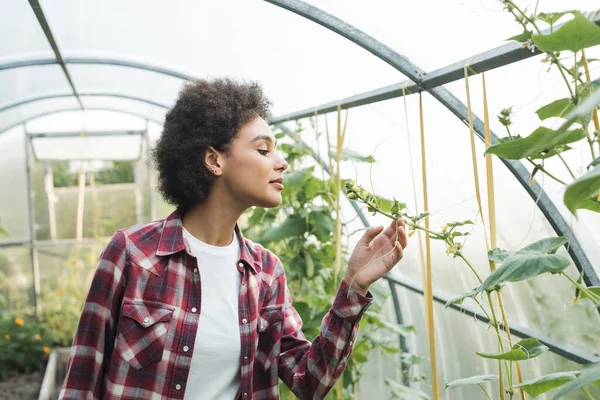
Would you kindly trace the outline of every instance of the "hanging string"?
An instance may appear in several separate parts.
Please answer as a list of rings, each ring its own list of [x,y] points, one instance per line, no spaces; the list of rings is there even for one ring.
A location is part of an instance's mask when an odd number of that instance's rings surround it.
[[[435,344],[435,338],[433,314],[432,280],[431,265],[431,254],[430,239],[429,235],[425,235],[426,260],[425,267],[424,298],[427,311],[427,319],[431,365],[431,375],[433,399],[440,400],[440,391],[438,379]],[[419,92],[419,106],[420,122],[421,144],[422,171],[424,212],[429,211],[428,201],[427,180],[426,159],[424,121],[424,115],[422,99],[422,94]],[[424,222],[425,228],[429,230],[429,217],[425,217]]]

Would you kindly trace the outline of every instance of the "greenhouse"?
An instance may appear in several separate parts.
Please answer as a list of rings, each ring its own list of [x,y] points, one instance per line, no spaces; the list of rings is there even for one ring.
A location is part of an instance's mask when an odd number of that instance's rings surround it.
[[[0,3],[0,328],[0,399],[122,398],[207,398],[171,371],[158,373],[161,363],[195,362],[175,347],[180,339],[158,306],[147,329],[162,330],[171,348],[153,341],[146,365],[112,336],[96,352],[96,361],[133,369],[119,397],[97,388],[94,393],[61,388],[69,371],[75,377],[82,360],[68,362],[83,347],[76,337],[107,334],[85,328],[83,311],[100,305],[91,302],[94,283],[119,234],[151,223],[167,225],[178,204],[165,200],[155,156],[173,109],[187,84],[228,78],[236,82],[257,82],[272,105],[267,121],[285,163],[280,206],[251,206],[240,217],[235,231],[272,252],[285,270],[284,285],[271,291],[292,296],[282,309],[302,318],[298,334],[320,342],[310,349],[326,360],[306,370],[330,388],[314,390],[288,384],[286,351],[265,362],[259,344],[274,326],[282,326],[275,350],[289,341],[287,317],[274,322],[260,313],[248,321],[258,336],[255,344],[243,342],[255,357],[248,370],[255,384],[245,387],[243,350],[236,398],[419,399],[600,399],[600,3],[590,0],[430,0],[420,1],[300,0],[144,1],[6,0]],[[359,265],[364,269],[399,250],[401,260],[368,287],[368,296],[353,290],[362,269],[346,281],[354,253],[374,226],[390,226],[392,249]],[[329,330],[344,296],[371,301],[355,322],[339,322],[351,335],[344,341]],[[115,303],[114,329],[145,329],[149,319],[135,320],[129,303]],[[160,279],[159,250],[138,264],[126,262],[124,268],[146,269],[151,279]],[[129,380],[155,373],[164,389],[137,388]],[[256,382],[272,372],[275,385],[259,391]],[[293,382],[306,382],[296,367]],[[328,350],[323,341],[348,350]],[[408,237],[404,247],[398,232]]]

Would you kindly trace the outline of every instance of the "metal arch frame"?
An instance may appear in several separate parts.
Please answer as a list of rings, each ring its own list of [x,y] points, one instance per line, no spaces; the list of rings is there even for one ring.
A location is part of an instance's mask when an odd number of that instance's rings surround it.
[[[70,107],[57,110],[47,111],[28,118],[24,119],[19,122],[12,125],[3,130],[0,134],[4,133],[17,127],[25,124],[33,120],[55,114],[66,112],[71,112],[75,111],[80,112],[84,112],[89,110],[94,111],[107,111],[119,113],[134,116],[146,120],[151,121],[157,124],[162,124],[162,122],[148,116],[116,108],[110,107],[87,107],[84,109],[73,107]]]
[[[318,8],[308,4],[301,0],[264,0],[310,20],[340,35],[361,47],[387,63],[417,83],[418,87],[425,76],[425,72],[403,56],[384,44],[342,20]],[[566,247],[576,266],[579,270],[584,272],[584,280],[588,286],[600,285],[600,281],[581,245],[572,232],[569,226],[552,201],[537,182],[532,185],[529,182],[529,173],[520,161],[500,159],[535,201],[537,205],[558,235],[570,237],[570,242]],[[462,121],[468,120],[467,107],[447,89],[442,87],[420,88],[427,91]],[[473,115],[474,129],[478,136],[483,139],[483,121],[477,116]],[[497,137],[492,131],[492,142],[497,142]]]
[[[96,57],[64,57],[63,61],[65,65],[73,64],[74,65],[104,65],[125,67],[149,71],[183,80],[190,81],[196,79],[196,77],[177,70],[147,63],[139,62],[127,59]],[[33,66],[39,66],[60,64],[55,58],[40,57],[23,60],[12,61],[0,64],[0,71]]]
[[[103,92],[83,92],[79,93],[79,97],[112,97],[135,101],[166,109],[169,108],[167,105],[140,97],[122,94]],[[11,109],[35,102],[52,99],[75,97],[72,93],[57,93],[53,94],[33,97],[8,104],[0,108],[0,113],[11,110]]]

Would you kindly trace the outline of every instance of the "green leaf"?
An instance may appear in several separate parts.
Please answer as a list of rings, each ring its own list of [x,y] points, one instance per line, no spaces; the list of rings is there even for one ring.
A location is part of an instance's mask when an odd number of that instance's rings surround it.
[[[600,213],[600,201],[595,198],[590,198],[586,200],[579,206],[579,209],[587,209],[587,210],[595,212]]]
[[[600,157],[595,158],[587,167],[588,169],[595,166],[600,165]]]
[[[271,228],[265,231],[261,236],[258,241],[263,243],[272,242],[276,242],[292,237],[299,236],[303,236],[307,229],[306,220],[297,217],[295,218],[289,218],[284,221],[281,225]]]
[[[600,28],[580,13],[578,12],[572,12],[574,18],[566,23],[553,33],[546,35],[533,35],[532,40],[539,49],[545,52],[553,52],[566,50],[577,52],[586,48],[600,44]]]
[[[524,32],[520,34],[513,36],[505,40],[510,41],[514,40],[522,43],[528,41],[530,38],[531,40],[532,32],[528,31],[529,30],[524,30]]]
[[[396,323],[392,323],[378,318],[377,314],[370,311],[366,311],[366,314],[372,318],[376,318],[377,320],[375,323],[381,327],[385,327],[395,334],[405,336],[416,332],[415,326],[409,325],[401,325]]]
[[[445,384],[445,389],[452,389],[465,386],[472,385],[477,385],[484,384],[490,382],[494,382],[500,380],[498,375],[489,374],[487,375],[479,375],[466,378],[459,379],[449,382]]]
[[[553,373],[536,378],[514,386],[514,388],[522,388],[527,393],[534,398],[546,392],[561,386],[567,382],[576,378],[577,371],[570,371],[564,372]]]
[[[526,338],[513,345],[512,350],[504,353],[483,353],[477,352],[478,355],[484,358],[493,359],[497,359],[515,361],[528,360],[526,359],[534,358],[550,349],[534,338]]]
[[[284,174],[284,184],[287,185],[303,187],[306,182],[312,177],[313,167],[308,168]]]
[[[580,371],[580,375],[576,379],[569,382],[562,386],[560,390],[555,395],[554,399],[558,399],[564,397],[568,393],[574,390],[580,389],[582,387],[588,384],[594,383],[600,379],[600,363],[593,364],[589,364]]]
[[[547,159],[552,157],[556,155],[572,149],[570,146],[566,145],[562,145],[554,148],[549,151],[545,152],[541,152],[533,155],[529,157],[529,158],[533,160],[540,159]]]
[[[587,119],[593,111],[600,103],[600,90],[594,92],[583,101],[578,104],[565,118],[567,121],[561,126],[557,132],[560,134],[563,134],[574,123],[581,119]]]
[[[309,225],[310,231],[319,241],[324,241],[328,239],[333,233],[335,229],[334,224],[334,220],[331,215],[331,214],[325,211],[312,211],[308,216]]]
[[[500,264],[511,254],[507,250],[499,248],[495,248],[495,249],[489,251],[488,254],[488,259],[498,264]]]
[[[351,160],[357,162],[361,162],[374,163],[375,159],[371,156],[364,156],[352,150],[348,149],[343,149],[341,155],[341,160],[346,161]],[[332,147],[329,153],[329,157],[335,160],[337,156],[337,149],[334,147]]]
[[[452,304],[462,304],[465,299],[474,297],[481,292],[480,287],[475,288],[469,292],[462,294],[461,295],[451,299],[445,305],[446,308],[450,306]]]
[[[600,296],[600,286],[593,286],[587,288],[588,290],[597,295]],[[586,293],[582,292],[580,294],[580,298],[582,299],[589,298],[591,299]]]
[[[555,101],[540,108],[536,112],[541,120],[545,120],[552,117],[559,117],[563,118],[571,111],[575,108],[575,106],[570,98],[564,98]]]
[[[564,202],[568,209],[575,215],[577,209],[581,208],[582,203],[588,200],[600,190],[600,166],[597,166],[580,177],[566,187],[564,198]]]
[[[541,13],[537,15],[537,19],[538,19],[551,25],[553,25],[561,18],[570,11],[566,11],[564,12],[563,12]]]
[[[430,396],[420,391],[413,389],[393,380],[389,378],[385,378],[385,383],[390,389],[393,398],[403,400],[430,400]]]
[[[490,274],[480,287],[480,291],[482,291],[504,282],[515,282],[531,278],[544,273],[556,273],[565,269],[570,263],[569,259],[565,256],[554,254],[558,248],[569,242],[566,237],[555,237],[540,240],[521,249],[505,258],[500,266]]]
[[[402,362],[408,365],[409,366],[419,365],[423,363],[427,358],[427,357],[415,355],[416,354],[406,353],[402,353],[401,356]]]
[[[582,129],[566,130],[562,132],[552,130],[548,128],[541,126],[528,136],[523,138],[519,138],[509,141],[490,146],[485,152],[485,154],[494,154],[503,158],[515,160],[525,158],[544,151],[548,151],[557,146],[566,145],[564,144],[575,142],[586,137],[586,132]]]
[[[449,227],[455,227],[467,225],[472,225],[474,224],[473,221],[469,220],[465,220],[467,221],[457,222],[453,222],[446,224]]]
[[[8,232],[4,229],[5,228],[0,227],[0,235],[9,236]]]

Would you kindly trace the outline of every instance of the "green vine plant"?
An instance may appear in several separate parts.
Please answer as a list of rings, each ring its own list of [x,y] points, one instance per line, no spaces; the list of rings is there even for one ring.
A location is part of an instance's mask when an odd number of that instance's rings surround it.
[[[507,9],[524,28],[524,33],[509,39],[521,41],[526,48],[537,48],[546,53],[545,61],[558,69],[569,90],[569,97],[557,100],[540,108],[536,113],[542,121],[552,118],[558,118],[564,121],[557,130],[541,126],[528,136],[515,135],[511,131],[512,108],[503,109],[498,117],[509,135],[490,147],[485,152],[510,160],[525,160],[533,165],[531,180],[539,172],[565,185],[564,203],[574,215],[579,208],[600,213],[600,157],[596,156],[596,148],[600,154],[600,129],[598,125],[597,108],[600,101],[600,80],[591,81],[589,74],[588,63],[596,60],[586,60],[583,49],[600,44],[600,29],[579,12],[528,15],[511,0],[501,1]],[[569,258],[557,251],[568,244],[568,237],[552,237],[540,240],[512,253],[499,247],[488,252],[488,258],[499,266],[486,277],[482,277],[463,253],[464,242],[470,231],[464,229],[473,224],[472,220],[449,222],[438,231],[425,228],[421,223],[429,214],[408,215],[397,200],[387,200],[369,192],[355,181],[349,180],[344,183],[346,194],[349,199],[365,204],[368,211],[396,220],[403,216],[411,236],[417,229],[425,232],[432,239],[444,242],[448,256],[461,259],[480,283],[476,288],[449,301],[447,305],[460,304],[468,297],[473,300],[489,320],[497,338],[500,351],[495,353],[481,351],[476,353],[483,358],[503,361],[507,384],[503,392],[500,384],[500,399],[506,394],[511,400],[520,389],[534,398],[553,389],[561,388],[555,394],[555,398],[561,398],[575,390],[581,390],[589,399],[593,398],[585,386],[593,383],[600,384],[600,363],[587,366],[580,371],[557,372],[520,383],[514,382],[513,363],[534,358],[549,350],[535,338],[524,338],[507,350],[500,330],[502,323],[497,316],[491,295],[511,282],[523,281],[544,274],[560,275],[574,286],[576,300],[585,299],[593,302],[597,307],[600,303],[600,287],[585,287],[581,274],[577,279],[568,275],[565,270],[570,264]],[[577,178],[572,169],[562,157],[562,153],[571,149],[569,144],[586,140],[591,154],[586,173]],[[492,398],[483,385],[501,380],[499,375],[479,375],[446,383],[446,390],[469,385],[479,385],[487,399]],[[553,156],[559,158],[572,178],[571,182],[563,181],[545,167],[545,161]],[[559,28],[544,36],[539,25],[545,23],[552,26],[566,14],[572,14],[573,18]],[[571,67],[565,64],[567,59],[573,59]],[[397,398],[404,398],[402,392],[397,392]]]
[[[278,148],[285,156],[290,166],[285,178],[282,207],[274,209],[255,208],[248,213],[245,234],[275,252],[285,266],[288,286],[294,300],[293,304],[303,320],[303,332],[310,341],[319,333],[321,321],[331,304],[339,283],[335,278],[334,264],[336,259],[335,218],[342,215],[335,216],[336,194],[336,182],[330,178],[315,172],[315,166],[310,166],[313,155],[311,147],[296,139],[302,128],[296,130],[295,141],[281,133],[276,134],[279,143]],[[389,290],[384,283],[378,282],[370,288],[376,300],[362,319],[358,337],[344,373],[340,379],[341,390],[332,390],[326,399],[360,399],[360,380],[367,372],[365,366],[372,351],[377,350],[392,360],[409,379],[416,381],[424,378],[413,375],[414,367],[425,360],[413,354],[401,354],[397,336],[414,334],[414,327],[401,325],[387,319],[382,310],[390,295]],[[344,150],[341,159],[359,162],[376,162],[372,157],[363,157],[353,152]],[[282,399],[293,399],[293,394],[281,383],[280,390]],[[336,148],[330,145],[331,152],[324,157],[324,161],[332,166]],[[348,221],[342,221],[344,235],[348,234]],[[344,244],[342,251],[344,259],[348,258],[348,247]]]

